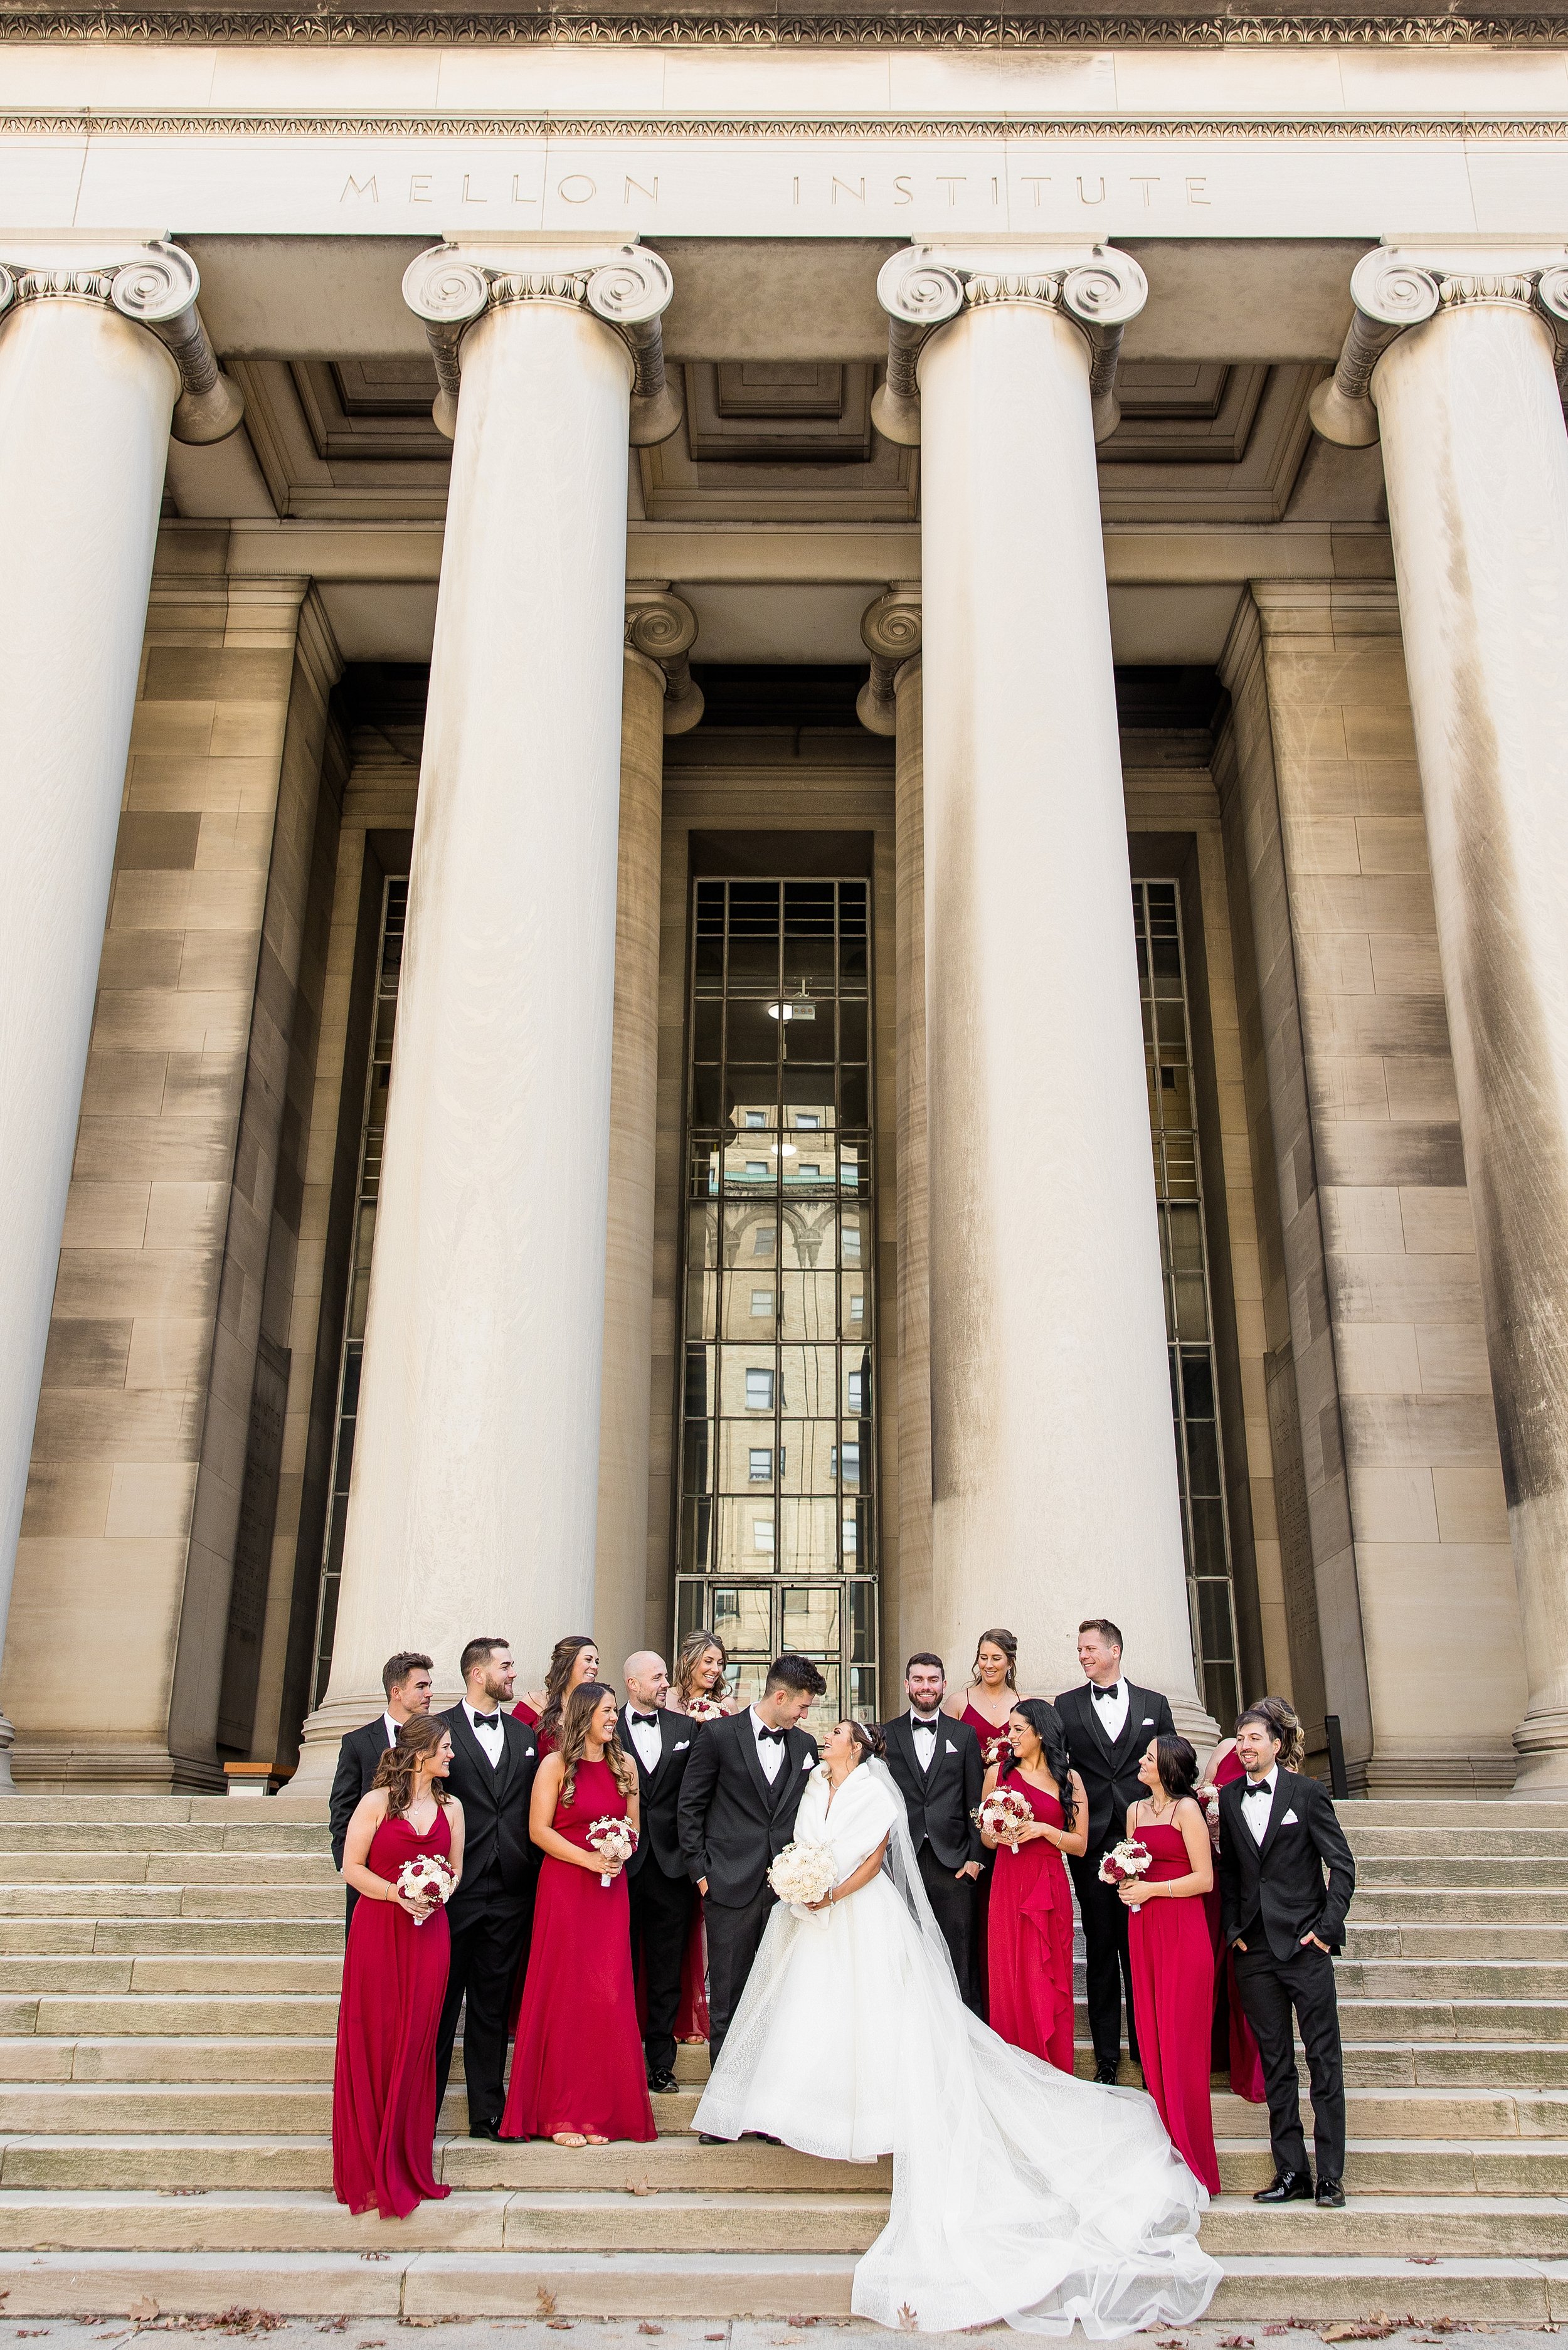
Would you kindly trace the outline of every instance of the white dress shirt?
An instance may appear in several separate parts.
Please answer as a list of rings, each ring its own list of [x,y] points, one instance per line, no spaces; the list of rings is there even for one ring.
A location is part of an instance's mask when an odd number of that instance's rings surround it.
[[[1272,1769],[1261,1781],[1248,1780],[1244,1784],[1241,1803],[1243,1819],[1260,1847],[1267,1831],[1276,1783],[1275,1773]],[[1251,1792],[1256,1786],[1267,1790],[1266,1797]]]
[[[748,1711],[761,1766],[770,1784],[775,1781],[784,1761],[785,1748],[784,1742],[772,1735],[763,1736],[763,1732],[772,1727],[763,1721],[753,1704]]]
[[[645,1770],[651,1773],[657,1767],[660,1759],[662,1743],[660,1727],[657,1720],[650,1721],[646,1718],[646,1709],[628,1709],[631,1717],[628,1721],[629,1734]],[[641,1712],[645,1718],[635,1718]]]
[[[497,1718],[493,1727],[480,1724],[473,1707],[464,1699],[463,1708],[477,1741],[493,1769],[497,1767],[504,1750],[504,1735],[497,1707]]]
[[[916,1760],[922,1773],[929,1773],[937,1749],[936,1741],[943,1718],[940,1713],[927,1720],[911,1710],[910,1721],[915,1741]]]
[[[1091,1708],[1096,1721],[1107,1740],[1114,1745],[1120,1737],[1127,1721],[1129,1700],[1127,1682],[1124,1678],[1117,1680],[1115,1697],[1106,1697],[1096,1693],[1095,1685],[1091,1684]]]
[[[383,1713],[383,1722],[387,1746],[396,1746],[400,1724],[394,1721],[389,1711]]]

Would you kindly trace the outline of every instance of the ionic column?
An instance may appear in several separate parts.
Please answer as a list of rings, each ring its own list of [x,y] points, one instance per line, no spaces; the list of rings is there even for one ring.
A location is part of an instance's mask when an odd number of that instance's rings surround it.
[[[1141,272],[1123,255],[1012,249],[943,252],[886,266],[882,299],[897,318],[931,328],[916,362],[922,455],[926,970],[934,1617],[938,1648],[967,1662],[978,1629],[997,1622],[1017,1630],[1029,1685],[1053,1690],[1075,1678],[1074,1638],[1081,1617],[1106,1613],[1124,1625],[1136,1678],[1168,1692],[1179,1720],[1200,1729],[1186,1596],[1095,446],[1096,412],[1109,429],[1106,345],[1145,299]]]
[[[895,738],[896,1140],[898,1585],[897,1647],[900,1657],[932,1642],[930,1359],[929,1355],[924,873],[924,796],[920,600],[919,582],[893,584],[863,615],[860,636],[871,656],[871,673],[857,700],[857,712],[868,731]]]
[[[5,1208],[0,1222],[0,1637],[4,1632],[33,1438],[96,990],[171,419],[191,438],[216,439],[240,421],[239,398],[219,375],[194,307],[200,285],[194,265],[179,249],[141,240],[62,237],[0,245],[0,504],[5,516],[0,614],[7,686],[6,737],[0,780],[0,1162],[5,1170]],[[11,1726],[0,1716],[0,1788],[9,1792]]]
[[[1442,965],[1529,1684],[1516,1795],[1555,1795],[1568,1785],[1568,743],[1563,724],[1563,675],[1568,635],[1568,451],[1557,372],[1568,291],[1562,241],[1543,248],[1382,251],[1367,255],[1351,280],[1357,314],[1334,380],[1314,400],[1314,420],[1330,438],[1354,443],[1381,438]]]
[[[493,1632],[536,1656],[557,1633],[593,1621],[615,976],[628,448],[640,332],[668,302],[671,282],[657,256],[559,241],[431,252],[410,266],[404,293],[431,328],[454,449],[411,866],[407,933],[343,1573],[327,1700],[308,1723],[300,1778],[312,1783],[343,1725],[374,1711],[389,1648],[426,1648],[450,1690],[465,1638]]]
[[[601,1428],[593,1628],[607,1672],[617,1685],[623,1658],[648,1641],[649,1442],[652,1403],[652,1341],[663,735],[689,731],[701,717],[702,694],[690,676],[688,655],[698,631],[694,614],[663,582],[628,585],[626,599]]]

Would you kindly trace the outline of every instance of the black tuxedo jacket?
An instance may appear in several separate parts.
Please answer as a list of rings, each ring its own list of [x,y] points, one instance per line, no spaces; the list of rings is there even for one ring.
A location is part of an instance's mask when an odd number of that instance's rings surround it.
[[[464,1816],[463,1873],[448,1914],[459,1924],[466,1903],[479,1898],[482,1880],[494,1863],[503,1894],[520,1896],[529,1891],[541,1857],[528,1837],[529,1807],[538,1761],[535,1732],[503,1706],[500,1711],[504,1743],[500,1763],[493,1769],[461,1703],[440,1717],[451,1731],[454,1752],[447,1785],[462,1804]]]
[[[910,1714],[906,1711],[882,1725],[888,1768],[905,1802],[912,1844],[917,1854],[928,1837],[938,1863],[956,1873],[970,1861],[982,1862],[985,1856],[979,1828],[972,1816],[981,1798],[985,1773],[978,1738],[970,1724],[940,1716],[929,1772],[920,1770]]]
[[[680,1840],[687,1873],[694,1883],[706,1878],[711,1898],[722,1905],[740,1908],[756,1898],[772,1860],[790,1840],[806,1778],[818,1761],[817,1743],[810,1734],[794,1728],[785,1734],[783,1764],[771,1785],[761,1765],[749,1708],[735,1715],[709,1721],[693,1745],[683,1773],[678,1809]]]
[[[1138,1763],[1153,1736],[1176,1734],[1168,1702],[1163,1695],[1135,1685],[1126,1681],[1128,1703],[1126,1721],[1120,1738],[1112,1743],[1095,1718],[1097,1708],[1088,1682],[1062,1694],[1054,1700],[1064,1724],[1070,1760],[1083,1780],[1087,1802],[1088,1840],[1085,1856],[1092,1860],[1124,1836],[1127,1809],[1146,1793],[1137,1776]]]
[[[628,1719],[628,1708],[622,1709],[618,1731],[621,1746],[637,1767],[639,1796],[639,1842],[624,1872],[629,1878],[637,1877],[650,1858],[664,1876],[680,1879],[688,1874],[680,1843],[678,1804],[687,1765],[703,1725],[667,1708],[659,1711],[660,1753],[656,1768],[650,1773],[643,1763]]]
[[[1355,1887],[1355,1860],[1326,1788],[1317,1779],[1279,1770],[1269,1810],[1269,1821],[1261,1846],[1242,1817],[1244,1780],[1231,1781],[1220,1790],[1219,1875],[1223,1933],[1228,1943],[1256,1931],[1259,1920],[1272,1956],[1282,1961],[1298,1952],[1303,1936],[1313,1932],[1337,1955],[1342,1947],[1345,1918]]]
[[[381,1754],[388,1749],[384,1713],[379,1711],[371,1721],[346,1734],[342,1740],[329,1802],[331,1847],[335,1866],[341,1870],[348,1826],[358,1803],[370,1789]]]

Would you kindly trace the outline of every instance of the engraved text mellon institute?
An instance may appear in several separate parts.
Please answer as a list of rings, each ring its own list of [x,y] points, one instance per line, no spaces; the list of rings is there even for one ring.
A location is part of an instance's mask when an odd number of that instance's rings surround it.
[[[1210,177],[1188,173],[1011,172],[981,168],[961,172],[912,171],[882,174],[786,169],[747,190],[753,200],[790,209],[833,210],[846,217],[908,207],[983,215],[1009,212],[1076,218],[1113,204],[1116,210],[1202,209],[1212,203]],[[515,172],[493,157],[483,164],[410,171],[406,162],[348,171],[339,194],[342,207],[431,207],[432,211],[541,217],[546,207],[593,207],[634,214],[656,211],[660,203],[660,175],[640,161],[632,172],[597,160],[594,173],[574,170],[554,177],[540,170]]]

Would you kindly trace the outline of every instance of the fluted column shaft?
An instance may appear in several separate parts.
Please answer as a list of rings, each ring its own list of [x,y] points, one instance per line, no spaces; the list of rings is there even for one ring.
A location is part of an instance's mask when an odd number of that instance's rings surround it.
[[[963,312],[932,335],[920,356],[923,528],[926,966],[934,1591],[937,1645],[967,1664],[977,1631],[997,1622],[1018,1632],[1028,1684],[1053,1690],[1075,1676],[1074,1638],[1082,1617],[1107,1613],[1127,1632],[1129,1672],[1168,1693],[1179,1719],[1199,1726],[1179,1507],[1114,682],[1096,481],[1089,340],[1037,276],[969,284]]]
[[[410,879],[407,932],[343,1575],[328,1698],[306,1733],[317,1746],[379,1705],[380,1663],[391,1647],[428,1649],[442,1689],[455,1686],[458,1649],[473,1634],[503,1636],[536,1661],[556,1634],[592,1622],[600,1417],[621,749],[626,476],[632,359],[566,276],[509,284],[466,331]]]
[[[898,1565],[899,1646],[906,1653],[932,1641],[931,1451],[927,1134],[923,706],[922,662],[918,655],[898,668],[893,688],[896,724],[895,799],[897,1045],[897,1170]]]
[[[1568,633],[1568,456],[1551,326],[1532,306],[1531,282],[1448,277],[1436,316],[1398,337],[1377,361],[1369,385],[1380,429],[1442,965],[1530,1689],[1526,1718],[1517,1732],[1521,1794],[1560,1794],[1568,1784],[1568,751],[1561,687]]]
[[[5,557],[0,566],[0,629],[7,681],[6,738],[0,781],[0,1163],[5,1170],[5,1210],[0,1220],[0,1632],[3,1636],[31,1452],[105,924],[171,415],[182,379],[166,348],[109,305],[106,283],[99,293],[19,298],[0,325],[0,467],[4,468]],[[2,1783],[9,1787],[9,1756],[0,1752]]]

